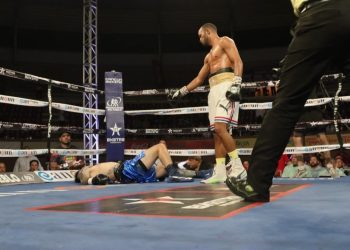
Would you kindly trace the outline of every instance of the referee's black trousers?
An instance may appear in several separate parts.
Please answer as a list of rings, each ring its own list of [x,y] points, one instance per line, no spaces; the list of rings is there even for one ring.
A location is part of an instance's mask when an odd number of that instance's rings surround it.
[[[289,46],[284,64],[281,71],[280,84],[272,109],[268,111],[264,119],[261,130],[254,147],[248,172],[248,181],[258,193],[265,197],[269,197],[269,191],[278,161],[286,146],[297,121],[303,111],[304,104],[312,90],[329,67],[337,66],[342,70],[344,74],[349,74],[350,70],[350,0],[331,0],[327,2],[320,2],[300,15],[295,30],[294,37]]]

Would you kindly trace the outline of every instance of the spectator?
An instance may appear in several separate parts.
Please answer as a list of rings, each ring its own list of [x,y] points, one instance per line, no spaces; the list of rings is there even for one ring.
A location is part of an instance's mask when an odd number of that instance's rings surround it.
[[[320,176],[325,177],[330,177],[335,178],[339,177],[346,176],[345,171],[344,173],[344,168],[342,167],[340,159],[339,158],[327,164],[326,167],[322,172],[321,170]]]
[[[247,172],[249,168],[249,161],[245,160],[246,161],[242,161],[244,162],[242,163],[244,168],[245,168]]]
[[[298,167],[300,163],[300,165],[303,163],[300,157],[300,156],[294,154],[294,155],[291,156],[290,163],[283,169],[282,176],[284,178],[294,178],[296,175],[298,171]],[[298,158],[299,156],[299,160]]]
[[[306,128],[301,128],[295,127],[292,138],[295,146],[300,147],[305,146],[305,137],[308,135],[316,135],[318,140],[321,145],[328,145],[329,143],[326,134],[325,135],[326,128],[324,125],[320,126],[310,126],[306,123]],[[302,123],[313,122],[318,122],[324,120],[323,112],[319,105],[315,107],[304,107],[304,110],[298,122],[304,122]],[[331,161],[331,156],[330,151],[326,151],[322,153],[326,164]],[[317,86],[312,92],[309,97],[309,99],[313,99],[317,98]]]
[[[43,168],[39,160],[36,156],[32,155],[28,155],[30,156],[26,156],[17,158],[17,159],[14,166],[13,172],[27,172],[31,171],[30,168],[30,163],[32,160],[36,160],[39,164],[39,170],[43,170]],[[26,146],[22,148],[24,149],[28,149],[30,148]]]
[[[295,174],[294,178],[303,178],[308,177],[308,169],[306,165],[305,165],[303,161],[298,161],[298,165],[296,174]]]
[[[309,174],[308,177],[318,178],[319,177],[321,172],[326,169],[321,165],[321,163],[319,159],[316,155],[311,155],[309,161],[309,166],[308,170]]]
[[[30,171],[40,171],[44,169],[40,169],[39,164],[40,164],[38,160],[31,160],[30,163]]]
[[[6,171],[6,164],[4,162],[0,162],[0,173],[5,173]]]
[[[335,167],[336,167],[341,170],[346,174],[344,175],[349,175],[349,171],[348,166],[345,165],[347,164],[345,164],[342,156],[341,155],[337,155],[335,158]]]
[[[346,167],[344,161],[343,162],[343,157],[341,155],[337,155],[335,158],[335,165],[339,168],[344,168]]]
[[[85,161],[83,157],[81,156],[61,155],[57,154],[53,154],[51,155],[50,164],[50,170],[71,169],[79,169],[85,166]],[[60,146],[59,149],[76,149],[77,147],[71,144],[71,133],[68,131],[62,131],[59,137]]]

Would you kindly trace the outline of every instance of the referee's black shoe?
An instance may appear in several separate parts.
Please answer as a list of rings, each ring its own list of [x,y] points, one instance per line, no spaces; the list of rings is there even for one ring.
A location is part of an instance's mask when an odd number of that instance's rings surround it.
[[[250,202],[269,202],[269,197],[266,197],[256,192],[253,188],[247,181],[248,180],[237,180],[236,178],[232,177],[228,177],[225,182],[231,192],[243,198],[244,198],[245,201]]]

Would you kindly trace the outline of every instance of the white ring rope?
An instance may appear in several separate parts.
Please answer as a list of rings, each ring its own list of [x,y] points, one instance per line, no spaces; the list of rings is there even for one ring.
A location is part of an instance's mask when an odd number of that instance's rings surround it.
[[[97,93],[102,94],[105,92],[94,88],[88,87],[86,87],[79,85],[69,83],[50,79],[33,75],[32,74],[24,73],[17,71],[1,67],[0,68],[0,75],[6,76],[12,78],[20,79],[22,80],[38,82],[39,83],[50,84],[56,87],[67,89],[73,91],[91,93]]]
[[[143,95],[141,96],[150,95],[161,95],[168,94],[174,89],[147,89],[149,90],[131,91],[125,91],[124,94],[128,96],[138,96]],[[244,88],[251,88],[270,87],[274,87],[279,84],[279,80],[275,81],[266,81],[246,82],[242,82],[241,86],[242,90]],[[326,80],[333,80],[338,78],[342,76],[342,74],[332,74],[330,75],[325,75],[321,77],[321,81]],[[200,86],[190,92],[192,93],[207,92],[208,92],[210,88],[208,87],[210,86]]]
[[[189,127],[187,128],[147,128],[129,129],[125,128],[125,130],[128,134],[149,135],[162,135],[171,134],[175,135],[180,134],[197,134],[206,133],[211,131],[209,127]],[[23,123],[1,122],[0,120],[0,128],[18,130],[47,130],[47,125],[34,124],[30,123]],[[98,134],[104,134],[107,132],[104,129],[94,130],[85,129],[81,127],[67,127],[51,126],[51,131],[57,132],[61,130],[67,130],[73,133]],[[310,128],[318,126],[326,126],[334,123],[334,120],[322,120],[324,121],[301,122],[296,125],[296,128]],[[238,125],[235,130],[255,131],[261,129],[261,124],[245,124],[243,125]],[[350,124],[350,119],[339,119],[337,123],[346,124]]]
[[[313,153],[329,151],[339,149],[341,145],[335,144],[333,145],[317,145],[313,146],[295,147],[286,147],[284,154],[290,154]],[[215,155],[215,153],[214,149],[188,149],[180,150],[182,149],[176,150],[170,149],[168,150],[171,156],[194,156],[192,155],[210,156]],[[128,156],[136,155],[145,150],[147,149],[127,149],[124,151],[126,155],[130,155]],[[251,155],[253,149],[251,148],[239,148],[241,149],[237,149],[239,155]],[[350,148],[350,143],[344,145],[345,148]]]
[[[124,110],[125,114],[132,115],[178,115],[198,113],[208,113],[208,106],[202,106],[200,107],[188,107],[184,108],[166,109],[141,110],[125,111]],[[272,108],[272,102],[266,102],[262,103],[244,103],[240,104],[240,110],[264,110]],[[314,99],[308,99],[305,105],[305,107],[324,105],[333,101],[334,98],[316,98]],[[340,96],[338,101],[349,102],[350,100],[350,96]]]
[[[9,77],[43,83],[75,91],[93,93],[103,93],[103,91],[59,81],[49,79],[0,67],[0,74]],[[132,115],[175,115],[201,113],[208,113],[208,106],[193,107],[170,109],[144,110],[124,111],[125,114]],[[16,105],[39,107],[47,107],[51,101],[51,93],[49,88],[48,93],[49,102],[35,100],[10,96],[0,95],[0,103],[4,103]],[[297,147],[287,147],[284,152],[285,154],[304,153],[314,153],[339,149],[341,145],[315,145],[317,146]],[[72,105],[52,102],[52,107],[60,110],[85,114],[104,115],[106,110],[93,109]],[[0,149],[0,157],[14,157],[47,154],[49,149],[22,150]],[[106,149],[90,150],[64,149],[51,149],[51,153],[56,153],[62,155],[82,155],[101,154],[106,152]],[[175,150],[169,149],[170,155],[175,156],[206,155],[214,155],[214,149],[203,149]],[[268,109],[272,108],[272,102],[267,102],[263,103],[246,103],[240,104],[240,109],[245,110]],[[153,90],[129,91],[124,92],[125,95],[147,95],[168,94],[171,89]],[[263,81],[259,82],[250,82],[242,83],[242,88],[253,88],[271,86],[275,86],[279,81]],[[323,105],[332,101],[335,98],[318,98],[316,99],[308,99],[305,106],[314,106]],[[253,152],[251,148],[238,149],[238,155],[249,155]],[[125,149],[125,155],[137,155],[142,149],[133,150]],[[350,102],[350,96],[336,96],[336,101]],[[208,86],[202,86],[197,88],[194,92],[208,92]],[[322,76],[322,78],[338,78],[340,74]],[[350,143],[342,145],[346,148],[350,150]],[[322,123],[322,122],[314,122],[314,126]],[[347,123],[350,119],[344,119]],[[51,128],[49,124],[49,134]],[[207,131],[207,128],[202,129]],[[42,126],[38,125],[33,126]]]
[[[39,101],[31,99],[22,98],[10,96],[2,95],[0,95],[0,103],[4,103],[8,104],[25,106],[36,107],[44,107],[48,106],[48,102],[43,101]]]
[[[0,149],[0,157],[22,157],[26,156],[39,155],[48,154],[48,149],[42,149],[26,150],[6,149]],[[102,154],[106,152],[106,149],[90,150],[69,149],[51,149],[51,154],[68,155],[79,155],[79,156],[95,154]]]
[[[208,113],[208,106],[201,106],[199,107],[173,108],[169,109],[160,109],[140,110],[124,111],[125,114],[130,115],[180,115],[187,114],[204,113]],[[44,107],[48,106],[48,102],[5,95],[0,95],[0,103],[4,103],[8,104],[25,106],[40,107]],[[105,110],[99,109],[93,109],[89,108],[81,107],[74,105],[52,102],[52,107],[58,110],[62,110],[64,111],[84,114],[105,115]],[[272,108],[272,102],[266,102],[262,103],[246,103],[240,104],[240,109],[245,110],[263,110]],[[308,99],[304,107],[323,105],[332,102],[335,98],[316,98],[314,99]],[[345,102],[350,102],[350,96],[341,96],[337,100]]]
[[[31,99],[22,98],[11,96],[0,95],[0,103],[4,103],[8,104],[24,106],[39,107],[45,107],[49,105],[49,103],[44,101],[39,101]],[[52,108],[69,112],[98,115],[105,115],[105,110],[100,109],[96,109],[81,107],[73,105],[52,102]],[[51,97],[52,96],[48,95],[49,100],[51,101]]]
[[[341,145],[335,144],[331,145],[320,145],[300,147],[287,147],[284,152],[284,154],[290,154],[313,153],[329,151],[339,149]],[[24,150],[4,149],[0,149],[0,157],[15,157],[35,155],[45,154],[49,153],[47,149]],[[175,150],[173,149],[169,149],[170,156],[194,156],[192,155],[210,156],[215,155],[214,149],[179,149]],[[51,149],[51,152],[62,155],[81,155],[102,154],[106,152],[106,149],[92,150],[63,149]],[[143,151],[147,149],[125,149],[124,154],[130,156],[136,155]],[[238,155],[251,155],[252,151],[252,148],[242,148],[238,149]],[[345,149],[350,149],[350,143],[348,143],[343,145]]]

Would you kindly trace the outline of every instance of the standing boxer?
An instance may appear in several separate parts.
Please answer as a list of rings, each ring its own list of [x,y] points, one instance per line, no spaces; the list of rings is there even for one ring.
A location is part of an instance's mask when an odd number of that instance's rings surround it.
[[[201,182],[211,184],[224,182],[227,176],[225,162],[226,154],[229,155],[230,161],[227,166],[229,170],[229,176],[233,176],[236,178],[246,178],[246,172],[237,153],[235,141],[229,133],[228,130],[230,126],[237,126],[239,109],[240,93],[240,86],[242,79],[243,64],[236,46],[234,42],[231,38],[225,36],[219,37],[217,33],[217,29],[215,25],[211,23],[206,23],[199,28],[198,33],[199,39],[202,45],[211,47],[210,51],[206,56],[204,60],[204,64],[198,74],[192,81],[175,92],[170,98],[176,99],[187,94],[203,83],[207,76],[209,76],[210,91],[208,97],[209,117],[210,127],[213,132],[214,136],[215,151],[216,163],[212,177]]]

